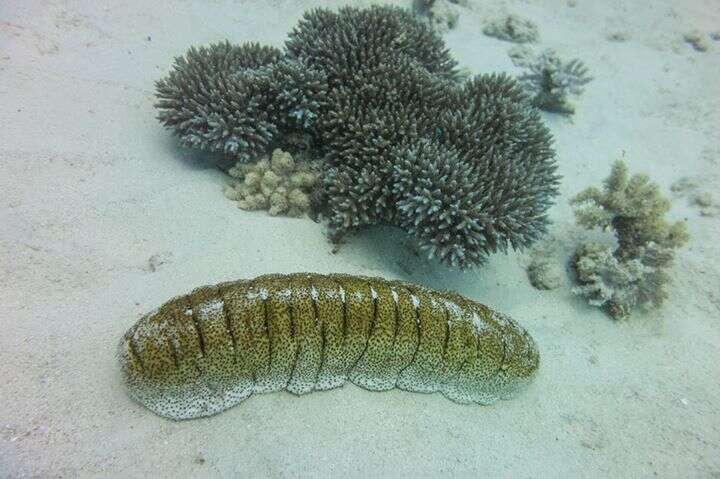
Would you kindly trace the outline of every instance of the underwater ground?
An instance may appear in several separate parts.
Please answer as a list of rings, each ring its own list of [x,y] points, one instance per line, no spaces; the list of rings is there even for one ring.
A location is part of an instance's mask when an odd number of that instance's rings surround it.
[[[540,45],[583,60],[594,79],[576,99],[574,116],[542,113],[555,138],[562,184],[550,227],[564,267],[578,242],[593,235],[575,226],[569,197],[606,177],[614,160],[624,155],[631,172],[647,172],[673,202],[670,220],[685,219],[692,240],[677,255],[669,301],[659,310],[615,322],[570,292],[570,276],[554,291],[536,291],[527,280],[528,253],[497,254],[480,270],[458,272],[415,255],[403,233],[378,227],[353,237],[335,253],[320,224],[241,210],[221,195],[226,176],[183,148],[155,120],[153,84],[189,46],[223,39],[280,45],[305,8],[329,4],[321,1],[29,1],[0,5],[0,192],[0,477],[322,477],[720,477],[720,213],[717,206],[720,169],[720,43],[706,34],[720,29],[720,7],[714,1],[498,1],[470,0],[444,39],[462,67],[478,72],[520,73],[506,53],[514,45],[482,34],[483,21],[514,12],[537,23]],[[514,399],[487,407],[458,405],[436,395],[366,391],[354,386],[298,397],[285,393],[258,395],[221,415],[199,420],[172,423],[130,400],[122,383],[115,350],[120,337],[140,316],[171,297],[200,285],[274,272],[342,272],[408,280],[440,289],[451,289],[515,317],[539,343],[542,365],[534,383]],[[695,29],[704,33],[708,49],[699,52],[682,37]],[[701,209],[692,198],[695,191],[710,195],[711,206]],[[693,181],[692,191],[670,190],[684,176]]]

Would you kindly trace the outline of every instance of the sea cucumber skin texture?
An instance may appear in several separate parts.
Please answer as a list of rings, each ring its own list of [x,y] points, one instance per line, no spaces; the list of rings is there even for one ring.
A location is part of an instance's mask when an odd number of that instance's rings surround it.
[[[508,317],[455,293],[435,291],[412,283],[357,276],[298,273],[287,275],[269,275],[199,288],[186,295],[176,297],[140,319],[120,340],[119,355],[124,378],[131,397],[161,416],[179,420],[213,415],[237,404],[253,394],[287,390],[298,395],[341,386],[349,381],[368,390],[387,390],[395,387],[412,392],[439,393],[456,402],[487,404],[509,397],[532,379],[539,365],[539,354],[535,342],[524,329]]]

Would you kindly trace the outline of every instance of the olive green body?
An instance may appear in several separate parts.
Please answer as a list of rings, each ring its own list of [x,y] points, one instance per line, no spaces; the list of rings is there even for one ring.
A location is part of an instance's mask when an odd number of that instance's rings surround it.
[[[171,300],[141,319],[123,336],[119,351],[122,368],[131,396],[161,416],[183,419],[212,415],[233,406],[252,394],[286,390],[298,394],[341,386],[348,381],[370,390],[400,389],[424,393],[440,392],[455,402],[488,404],[508,396],[531,379],[540,364],[537,347],[526,331],[510,318],[454,293],[436,291],[410,283],[358,276],[297,273],[288,275],[270,275],[198,288],[191,293]]]

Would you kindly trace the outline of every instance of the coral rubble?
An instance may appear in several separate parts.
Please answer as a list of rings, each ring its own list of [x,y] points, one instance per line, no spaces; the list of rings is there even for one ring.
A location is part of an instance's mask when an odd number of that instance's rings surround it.
[[[574,106],[570,103],[568,98],[570,94],[578,95],[583,92],[583,86],[591,81],[592,77],[588,76],[588,69],[580,60],[574,59],[568,62],[563,61],[553,49],[547,49],[533,59],[522,57],[517,53],[510,53],[514,63],[527,70],[518,78],[522,86],[532,98],[533,105],[547,111],[565,114],[573,114],[575,110]]]
[[[314,210],[327,221],[330,239],[337,242],[353,231],[372,224],[394,224],[414,236],[423,248],[446,264],[461,268],[480,265],[490,253],[528,246],[545,231],[547,210],[557,192],[558,181],[551,135],[518,83],[506,75],[483,74],[462,81],[455,62],[437,33],[406,10],[391,7],[345,8],[336,11],[317,9],[307,12],[290,34],[283,52],[250,44],[237,47],[226,43],[193,50],[176,60],[174,72],[157,83],[161,121],[179,136],[184,144],[222,152],[243,163],[285,143],[287,138],[305,138],[320,160],[318,185],[313,193]]]
[[[459,19],[459,12],[457,5],[461,2],[458,0],[414,0],[413,7],[416,13],[427,22],[432,29],[439,33],[443,33],[454,28],[457,24]]]
[[[503,40],[518,43],[533,43],[539,41],[539,32],[537,26],[532,22],[517,15],[511,14],[503,18],[497,19],[487,24],[483,29],[483,34]]]
[[[664,217],[670,208],[670,202],[660,194],[658,186],[652,183],[646,175],[628,176],[627,166],[620,160],[614,164],[610,177],[605,180],[603,191],[593,186],[578,194],[572,201],[576,208],[575,213],[578,224],[588,229],[597,228],[613,230],[617,240],[617,248],[595,243],[583,244],[577,251],[572,261],[579,284],[573,291],[587,298],[590,304],[601,307],[615,319],[624,318],[636,307],[657,307],[668,297],[667,289],[670,279],[667,269],[671,267],[676,250],[689,239],[684,223],[679,221],[673,224],[666,223]]]
[[[614,30],[606,33],[605,38],[610,41],[615,42],[625,42],[630,39],[630,35],[627,31],[619,30]]]
[[[312,171],[307,164],[296,162],[289,153],[276,149],[269,160],[265,158],[255,163],[250,164],[238,162],[228,173],[235,179],[224,190],[225,196],[232,200],[238,201],[238,207],[247,210],[267,209],[271,216],[282,215],[297,217],[301,216],[310,210],[310,191],[317,181],[317,173]]]
[[[561,265],[561,261],[559,257],[561,246],[561,241],[557,238],[552,236],[545,238],[534,245],[529,254],[530,261],[527,267],[527,272],[528,278],[532,286],[540,290],[550,290],[555,289],[561,286],[565,283],[565,273]]]
[[[687,177],[682,177],[671,185],[671,190],[678,196],[686,196],[689,200],[689,204],[699,208],[700,215],[706,217],[712,217],[717,216],[720,209],[720,204],[714,200],[712,193],[705,189],[700,187],[700,182],[708,182],[714,185],[718,180],[711,175],[700,181]]]
[[[153,273],[159,270],[161,266],[162,266],[170,262],[173,256],[172,252],[166,251],[160,253],[154,254],[149,257],[142,269],[147,272]]]
[[[527,271],[528,277],[533,287],[542,290],[551,290],[560,287],[563,283],[563,276],[561,267],[555,263],[547,259],[537,258],[533,258],[533,260],[529,266]]]
[[[695,31],[686,32],[683,36],[684,41],[693,47],[694,50],[700,52],[706,52],[709,48],[708,43],[701,32],[694,30]]]

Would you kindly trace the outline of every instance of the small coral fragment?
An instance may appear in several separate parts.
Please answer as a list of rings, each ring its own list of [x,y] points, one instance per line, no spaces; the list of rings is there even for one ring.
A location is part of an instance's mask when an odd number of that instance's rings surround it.
[[[560,287],[563,283],[563,274],[560,266],[548,260],[544,260],[539,258],[534,258],[528,268],[528,277],[533,287],[542,290],[551,290]]]
[[[528,279],[533,287],[540,290],[547,290],[556,289],[565,283],[565,274],[560,257],[560,252],[562,245],[559,239],[551,236],[540,241],[530,250],[530,262],[527,268]]]
[[[414,0],[414,8],[416,13],[425,19],[432,29],[439,33],[443,33],[456,27],[459,19],[459,12],[457,8],[458,0]]]
[[[511,59],[514,65],[523,68],[529,68],[530,64],[535,60],[535,56],[531,48],[525,45],[516,45],[508,49],[508,55]]]
[[[681,194],[694,190],[698,187],[698,182],[694,179],[686,176],[680,178],[673,183],[670,188],[672,192],[676,193]]]
[[[173,69],[168,76],[156,82],[158,120],[178,136],[184,146],[220,153],[238,161],[247,162],[265,152],[280,134],[294,134],[310,127],[324,106],[323,100],[327,87],[323,73],[309,68],[301,59],[287,59],[279,49],[252,43],[233,45],[227,41],[189,49],[184,56],[176,58]]]
[[[700,52],[704,52],[708,50],[709,46],[702,33],[698,31],[692,31],[684,34],[683,37],[684,41],[692,46],[694,50]]]
[[[627,42],[630,38],[630,34],[625,31],[614,30],[616,31],[607,32],[605,38],[610,41],[615,42]]]
[[[697,205],[701,207],[710,207],[713,203],[712,195],[708,192],[699,192],[692,197],[692,202]]]
[[[572,201],[576,208],[575,213],[578,224],[589,229],[597,227],[612,230],[617,238],[618,247],[614,248],[596,243],[583,244],[577,251],[572,262],[579,284],[573,291],[587,298],[591,305],[602,307],[611,317],[618,319],[626,317],[637,307],[658,307],[669,296],[666,289],[671,279],[667,271],[672,265],[676,249],[683,245],[689,238],[683,222],[668,224],[663,217],[671,207],[669,201],[660,194],[658,186],[650,182],[648,176],[639,174],[629,177],[626,164],[618,160],[614,165],[610,177],[605,180],[603,191],[592,186],[578,194]]]
[[[700,208],[699,212],[701,216],[708,217],[713,217],[717,215],[720,210],[720,205],[714,199],[712,194],[708,191],[700,189],[700,182],[694,178],[682,177],[671,185],[671,189],[676,195],[688,197],[690,205]],[[704,178],[704,182],[709,182],[713,185],[717,180],[711,176],[710,178]]]
[[[294,161],[293,157],[287,152],[276,149],[269,160],[263,159],[254,164],[245,164],[239,161],[228,173],[235,179],[225,188],[224,193],[227,198],[238,202],[238,206],[242,209],[249,210],[267,209],[269,214],[273,216],[282,215],[297,217],[301,216],[311,209],[310,190],[317,182],[317,174],[312,171],[307,164]]]
[[[503,18],[494,20],[483,28],[483,34],[503,40],[518,43],[533,43],[539,41],[539,32],[537,27],[533,22],[516,15],[512,14]]]
[[[167,251],[155,254],[154,254],[148,259],[146,263],[143,267],[143,270],[147,272],[155,272],[162,266],[171,261],[173,254],[170,252]]]
[[[526,72],[519,77],[520,83],[531,97],[533,105],[543,110],[564,114],[571,114],[575,113],[575,107],[570,103],[568,98],[569,94],[578,95],[583,92],[583,86],[591,81],[592,77],[588,76],[588,69],[580,60],[574,59],[568,62],[562,61],[555,51],[548,48],[533,60],[519,55],[517,60],[513,57],[514,64],[526,68]]]

